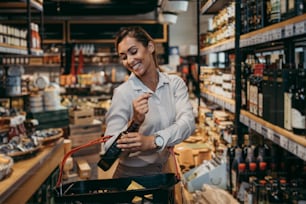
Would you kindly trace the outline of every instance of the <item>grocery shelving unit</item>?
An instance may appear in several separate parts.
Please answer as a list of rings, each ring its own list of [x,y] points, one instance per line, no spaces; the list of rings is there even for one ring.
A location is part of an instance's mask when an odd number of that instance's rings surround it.
[[[240,106],[237,106],[236,102],[240,95],[240,90],[236,90],[236,96],[235,101],[225,98],[214,93],[208,92],[201,93],[201,96],[208,100],[216,103],[225,109],[229,110],[230,112],[237,113],[235,116],[240,116],[235,120],[247,126],[258,133],[262,135],[267,139],[287,150],[303,160],[306,161],[306,140],[305,136],[296,135],[285,129],[271,123],[245,110],[241,110]],[[201,49],[201,55],[206,55],[212,53],[225,52],[239,49],[246,49],[260,45],[270,44],[277,41],[281,41],[287,39],[297,38],[302,36],[305,37],[306,33],[306,14],[297,16],[284,21],[267,26],[258,30],[241,35],[237,38],[237,32],[235,38],[227,39],[207,47]],[[210,14],[216,7],[221,5],[218,9],[223,8],[228,1],[208,0],[201,9],[202,14]],[[237,67],[237,61],[240,65],[241,60],[236,61],[236,79],[241,77],[239,72],[240,66]],[[239,40],[239,47],[237,47],[237,40]],[[238,19],[235,23],[239,23],[239,19]]]

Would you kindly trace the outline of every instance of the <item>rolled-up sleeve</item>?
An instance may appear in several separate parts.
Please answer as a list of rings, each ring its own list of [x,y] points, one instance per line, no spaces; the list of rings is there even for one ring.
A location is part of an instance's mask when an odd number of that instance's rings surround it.
[[[193,112],[193,108],[189,96],[187,87],[183,79],[177,76],[172,76],[170,81],[171,85],[170,84],[171,91],[174,96],[174,102],[176,114],[174,123],[168,127],[164,129],[157,132],[157,134],[162,135],[166,141],[166,146],[173,146],[181,142],[186,139],[194,132],[195,128],[195,118]]]

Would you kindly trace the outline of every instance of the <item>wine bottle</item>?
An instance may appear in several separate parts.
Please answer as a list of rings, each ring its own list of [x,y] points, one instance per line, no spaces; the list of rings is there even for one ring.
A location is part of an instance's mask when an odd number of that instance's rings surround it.
[[[227,159],[226,163],[227,175],[227,190],[230,192],[232,192],[233,185],[232,182],[232,178],[231,169],[232,165],[235,155],[235,149],[238,148],[238,140],[237,135],[232,135],[231,138],[231,143],[227,149],[226,157]]]
[[[107,171],[113,164],[117,159],[121,153],[122,152],[120,148],[117,147],[117,141],[122,135],[127,133],[130,132],[137,132],[140,126],[133,121],[132,121],[126,131],[124,131],[119,134],[116,139],[108,149],[104,155],[101,155],[101,159],[99,161],[97,165],[102,169],[105,171]]]
[[[292,96],[293,92],[295,89],[295,81],[296,75],[295,77],[296,72],[295,69],[291,69],[289,66],[288,68],[283,70],[283,79],[285,84],[284,101],[284,128],[288,130],[292,130],[292,117],[291,113],[292,105]]]
[[[306,83],[304,83],[305,79],[305,70],[301,68],[298,71],[297,82],[297,86],[293,95],[292,100],[292,125],[293,133],[299,135],[306,135],[306,131],[305,112],[306,108],[305,91],[305,87]]]
[[[236,197],[239,189],[239,167],[242,162],[243,164],[242,153],[242,149],[237,145],[236,144],[235,151],[235,155],[231,166],[231,170],[232,188],[232,194],[235,198]],[[240,171],[242,171],[241,169]]]
[[[270,23],[272,24],[280,22],[281,18],[281,13],[280,0],[270,0],[271,2],[271,10]]]
[[[281,0],[281,10],[280,8],[281,12],[281,20],[286,20],[288,17],[288,8],[287,4],[288,0]]]

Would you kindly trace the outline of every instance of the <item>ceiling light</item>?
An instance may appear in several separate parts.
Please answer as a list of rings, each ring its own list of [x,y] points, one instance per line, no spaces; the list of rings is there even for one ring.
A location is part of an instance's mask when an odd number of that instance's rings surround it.
[[[166,11],[174,12],[178,13],[182,12],[186,12],[188,8],[188,1],[184,0],[167,0],[165,3],[163,10]]]

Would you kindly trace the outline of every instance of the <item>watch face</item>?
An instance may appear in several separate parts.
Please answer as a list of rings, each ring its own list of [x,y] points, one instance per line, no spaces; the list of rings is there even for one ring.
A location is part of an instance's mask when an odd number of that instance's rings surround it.
[[[157,147],[162,147],[164,143],[164,141],[162,137],[160,136],[156,136],[155,141]]]

